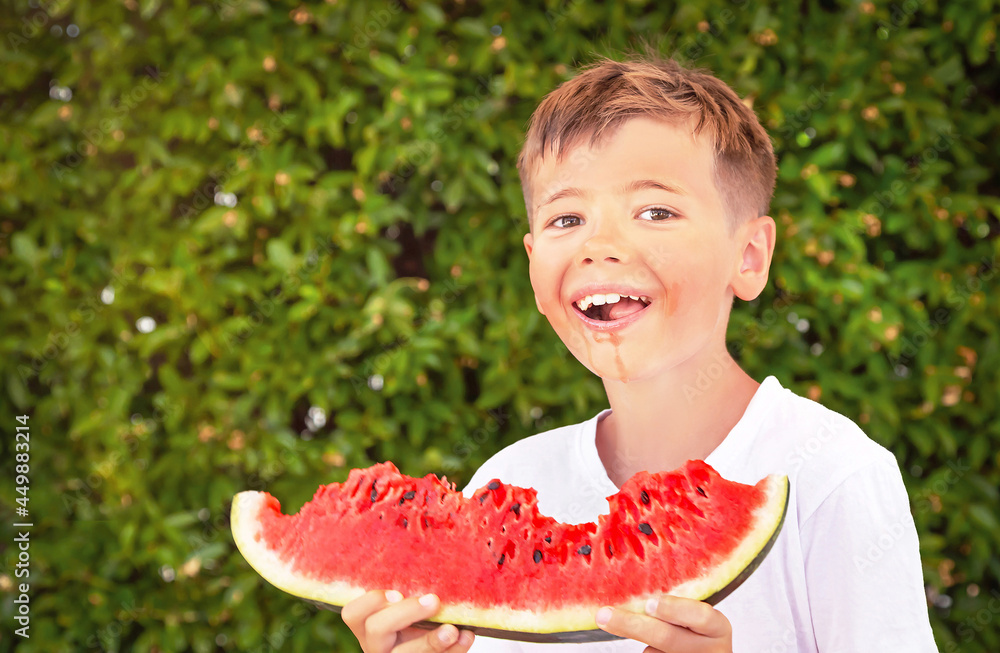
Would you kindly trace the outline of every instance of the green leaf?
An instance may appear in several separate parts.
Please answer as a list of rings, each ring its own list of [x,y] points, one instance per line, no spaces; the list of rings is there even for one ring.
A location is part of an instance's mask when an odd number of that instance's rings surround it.
[[[14,234],[11,238],[12,249],[15,256],[29,265],[33,268],[37,266],[40,256],[38,249],[32,236],[22,231]]]
[[[296,265],[296,258],[290,246],[284,241],[280,239],[270,239],[267,243],[266,248],[268,260],[277,267],[285,271],[291,271]]]
[[[440,26],[445,24],[446,20],[446,16],[443,10],[434,3],[425,2],[420,4],[418,9],[423,18],[427,20],[428,24],[432,26]]]
[[[836,165],[842,165],[846,152],[846,145],[842,142],[838,141],[823,145],[813,152],[810,161],[821,168],[827,168]]]
[[[366,253],[366,262],[367,268],[372,277],[371,281],[373,286],[384,286],[390,280],[392,273],[389,263],[382,252],[375,247],[370,247]]]
[[[974,504],[969,507],[969,512],[972,519],[987,531],[995,541],[1000,542],[1000,524],[993,510],[981,504]]]
[[[954,85],[964,78],[965,73],[960,56],[956,54],[950,58],[943,64],[939,66],[930,72],[930,76],[940,84],[947,86]]]

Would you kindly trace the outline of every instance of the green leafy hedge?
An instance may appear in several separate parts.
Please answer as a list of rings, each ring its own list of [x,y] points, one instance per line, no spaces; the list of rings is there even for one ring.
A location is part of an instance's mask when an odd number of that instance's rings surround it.
[[[601,384],[566,352],[534,305],[521,241],[526,219],[514,164],[528,116],[541,98],[596,54],[614,54],[646,38],[683,61],[709,67],[749,99],[773,136],[781,167],[773,211],[780,233],[772,284],[760,300],[736,308],[731,325],[733,349],[752,376],[774,374],[786,385],[850,416],[897,455],[911,494],[936,636],[943,652],[1000,650],[998,484],[998,217],[997,2],[896,2],[547,2],[534,8],[507,2],[203,2],[31,0],[0,17],[0,367],[4,470],[14,479],[14,415],[30,414],[30,640],[13,637],[17,590],[14,481],[4,481],[1,649],[31,651],[356,651],[338,616],[309,608],[262,582],[233,547],[226,517],[233,493],[266,488],[295,511],[320,483],[344,479],[347,469],[391,458],[408,474],[445,473],[461,484],[492,452],[528,434],[587,418],[606,405]]]

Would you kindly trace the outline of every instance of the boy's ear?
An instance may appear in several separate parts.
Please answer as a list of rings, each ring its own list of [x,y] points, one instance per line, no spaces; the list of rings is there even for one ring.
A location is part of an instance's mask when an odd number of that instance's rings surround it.
[[[766,286],[776,238],[776,224],[771,216],[761,216],[744,224],[739,229],[737,241],[742,249],[738,258],[739,266],[734,274],[732,286],[735,295],[743,300],[748,301],[756,298]]]
[[[529,259],[529,267],[533,248],[533,236],[531,232],[524,234],[523,243]],[[536,306],[539,312],[543,315],[545,314],[536,294],[535,296]]]

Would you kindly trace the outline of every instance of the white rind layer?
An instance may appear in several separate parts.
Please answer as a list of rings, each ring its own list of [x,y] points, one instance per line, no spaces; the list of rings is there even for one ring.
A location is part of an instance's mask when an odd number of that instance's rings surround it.
[[[671,595],[701,600],[710,597],[724,588],[744,570],[761,552],[767,545],[784,517],[788,498],[789,486],[787,476],[769,475],[765,480],[763,490],[767,499],[754,513],[753,526],[750,532],[724,561],[714,568],[716,572],[712,577],[704,577],[683,583],[670,591]]]
[[[231,526],[238,549],[258,574],[275,586],[293,595],[341,607],[372,589],[393,589],[389,588],[364,588],[341,582],[318,581],[293,570],[294,559],[283,559],[265,545],[258,516],[268,496],[263,492],[246,491],[235,495],[231,512]],[[788,481],[786,476],[771,475],[767,477],[764,489],[767,499],[754,513],[754,527],[726,560],[715,567],[714,575],[686,582],[670,590],[670,595],[700,600],[710,597],[724,588],[744,570],[765,548],[783,518],[788,498]],[[501,607],[482,608],[464,603],[444,605],[431,621],[530,633],[550,633],[596,629],[595,614],[603,603],[581,604],[570,607],[539,612]],[[655,595],[640,595],[619,606],[637,612],[643,612],[648,599]]]

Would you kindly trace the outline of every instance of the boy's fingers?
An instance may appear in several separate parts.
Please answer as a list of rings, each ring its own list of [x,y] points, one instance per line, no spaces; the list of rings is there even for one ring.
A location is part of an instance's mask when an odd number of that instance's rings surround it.
[[[364,644],[365,650],[380,651],[392,650],[396,653],[467,653],[474,640],[474,634],[470,631],[459,631],[454,625],[446,624],[428,632],[410,628],[413,623],[432,617],[440,608],[440,600],[432,594],[417,598],[404,599],[399,592],[378,590],[369,592],[345,605],[341,615],[347,625]]]
[[[469,649],[475,640],[475,634],[470,631],[461,631],[459,641],[456,645],[458,647],[455,653],[464,653],[469,650]]]
[[[474,642],[476,636],[470,631],[459,631],[457,640],[451,647],[447,649],[445,653],[466,653]]]
[[[434,594],[428,594],[418,598],[414,597],[389,603],[386,607],[370,615],[364,622],[364,633],[368,641],[376,645],[377,650],[382,650],[382,645],[391,637],[394,644],[397,633],[409,627],[414,623],[428,618],[434,615],[440,608],[440,601]],[[387,598],[391,599],[398,598],[398,593]],[[425,638],[416,638],[418,642]]]
[[[668,651],[672,653],[693,653],[697,651],[726,650],[725,646],[730,646],[728,636],[716,637],[708,636],[662,619],[621,609],[602,608],[597,615],[597,623],[603,630],[616,635],[641,642],[661,651]]]
[[[609,633],[644,643],[660,650],[674,652],[677,643],[675,638],[670,635],[669,631],[677,627],[660,622],[657,628],[656,621],[652,618],[623,609],[612,609],[608,606],[599,610],[596,616],[597,625]]]
[[[376,590],[368,592],[345,605],[340,613],[344,621],[355,634],[363,633],[366,619],[387,604],[385,592],[380,590]]]
[[[469,631],[459,631],[454,625],[444,625],[427,633],[423,636],[408,642],[394,649],[392,653],[425,653],[429,651],[435,653],[467,653],[474,640],[474,635]]]
[[[731,635],[731,625],[726,617],[720,612],[707,603],[691,599],[665,595],[658,599],[652,599],[647,603],[646,610],[647,614],[662,621],[682,627],[704,636],[717,638]]]

